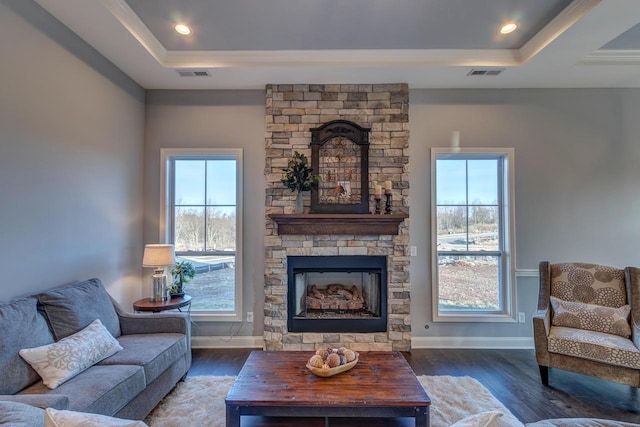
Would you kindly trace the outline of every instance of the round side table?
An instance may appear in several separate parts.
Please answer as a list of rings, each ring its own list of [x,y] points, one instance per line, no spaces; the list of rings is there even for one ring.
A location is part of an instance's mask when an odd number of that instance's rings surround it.
[[[150,298],[145,298],[138,300],[133,303],[133,308],[135,312],[153,312],[155,313],[164,311],[177,309],[178,311],[182,311],[181,309],[188,306],[187,312],[190,311],[191,303],[191,296],[185,294],[183,297],[172,298],[162,301],[151,301]]]

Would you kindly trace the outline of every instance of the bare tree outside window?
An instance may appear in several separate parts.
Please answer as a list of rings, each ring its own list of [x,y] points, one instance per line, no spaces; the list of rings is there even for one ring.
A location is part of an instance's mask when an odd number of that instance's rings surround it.
[[[512,240],[507,237],[509,217],[505,202],[509,182],[505,175],[506,156],[502,153],[444,152],[433,156],[435,185],[434,224],[435,237],[434,280],[434,307],[437,311],[436,317],[441,316],[498,314],[502,315],[510,313],[512,305],[508,265],[509,249],[506,244]]]
[[[233,312],[237,307],[238,271],[236,271],[238,227],[238,160],[236,156],[226,154],[199,155],[178,155],[168,159],[169,175],[169,198],[171,202],[169,224],[171,239],[175,246],[177,261],[188,260],[195,266],[196,275],[189,283],[185,292],[192,296],[192,312]]]

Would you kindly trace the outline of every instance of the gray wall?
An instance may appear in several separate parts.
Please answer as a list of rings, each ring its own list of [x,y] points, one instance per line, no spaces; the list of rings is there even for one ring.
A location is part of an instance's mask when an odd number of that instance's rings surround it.
[[[233,335],[262,336],[264,290],[264,251],[263,246],[265,222],[264,203],[265,191],[264,164],[265,94],[264,90],[224,91],[173,91],[153,90],[147,92],[146,137],[144,169],[145,182],[144,201],[145,211],[144,240],[146,244],[159,242],[160,176],[160,148],[243,148],[244,188],[243,219],[243,312],[253,311],[255,315],[253,324],[211,322],[198,322],[192,330],[193,335],[227,337]]]
[[[637,243],[640,239],[640,120],[640,90],[604,89],[536,89],[532,90],[413,90],[410,98],[411,155],[411,195],[412,245],[417,246],[419,257],[411,264],[413,337],[452,337],[461,336],[506,337],[532,336],[531,315],[536,307],[538,282],[536,277],[516,277],[518,310],[527,313],[527,322],[523,324],[461,324],[431,322],[430,215],[430,148],[450,145],[452,130],[461,131],[461,147],[515,147],[516,264],[519,271],[537,269],[540,261],[578,261],[608,264],[613,266],[640,265],[640,253]]]
[[[5,268],[2,299],[6,299],[93,276],[102,277],[110,293],[125,305],[149,292],[140,285],[144,277],[140,267],[143,243],[158,242],[160,147],[235,147],[244,149],[244,311],[255,311],[254,325],[201,323],[193,329],[196,336],[262,335],[264,198],[264,91],[149,91],[145,110],[143,90],[31,0],[0,0],[0,179],[0,257]],[[541,260],[597,262],[619,266],[640,264],[638,245],[640,240],[638,184],[640,180],[640,90],[549,89],[545,90],[412,90],[410,95],[412,244],[419,250],[411,265],[413,332],[416,338],[463,337],[531,337],[530,317],[537,297],[537,277],[528,275]],[[516,264],[521,273],[517,281],[518,310],[528,313],[526,324],[432,324],[431,319],[431,284],[429,230],[430,146],[448,146],[453,130],[460,130],[462,147],[515,147],[516,205]]]
[[[2,300],[90,277],[100,277],[112,296],[125,304],[140,297],[142,226],[142,159],[144,120],[143,90],[34,2],[30,0],[0,0],[0,181],[0,258],[2,262]]]
[[[413,258],[411,270],[413,337],[437,340],[442,337],[532,337],[531,315],[535,308],[538,282],[534,272],[540,260],[598,262],[617,266],[640,265],[637,244],[640,240],[638,184],[640,180],[640,121],[636,119],[640,108],[640,90],[600,90],[551,89],[547,90],[412,90],[410,96],[411,244],[417,247],[419,257]],[[516,280],[518,309],[528,314],[526,324],[493,324],[435,323],[431,321],[430,216],[430,147],[448,146],[453,130],[461,130],[461,145],[467,147],[514,147],[516,187],[516,263],[520,273]],[[264,97],[262,91],[207,92],[171,91],[150,91],[148,96],[145,165],[145,242],[158,238],[159,151],[161,147],[241,147],[245,149],[245,216],[244,220],[245,270],[245,311],[252,310],[257,314],[254,328],[222,324],[198,325],[196,335],[227,335],[238,330],[238,335],[261,335],[263,238]]]

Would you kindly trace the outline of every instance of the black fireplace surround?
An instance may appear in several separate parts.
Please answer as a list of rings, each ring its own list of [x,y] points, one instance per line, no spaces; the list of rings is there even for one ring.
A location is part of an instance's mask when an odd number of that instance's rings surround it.
[[[287,301],[287,326],[289,332],[321,332],[354,333],[387,332],[387,256],[359,256],[287,256],[288,297]],[[340,307],[322,308],[317,307],[309,308],[308,301],[315,301],[319,304],[331,300],[338,293],[348,295]],[[318,300],[314,300],[310,290],[321,296]],[[322,294],[332,294],[325,298]]]

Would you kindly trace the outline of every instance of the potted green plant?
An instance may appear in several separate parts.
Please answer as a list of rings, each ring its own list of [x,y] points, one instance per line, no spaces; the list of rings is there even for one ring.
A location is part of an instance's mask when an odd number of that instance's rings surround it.
[[[285,173],[285,177],[281,180],[283,184],[293,192],[297,192],[296,199],[296,213],[302,213],[302,192],[311,190],[312,186],[316,184],[320,181],[321,177],[317,174],[313,174],[313,170],[310,165],[308,159],[305,155],[295,151],[294,156],[288,163],[287,168],[282,169]]]
[[[170,295],[173,297],[180,297],[184,296],[184,286],[195,276],[196,272],[194,267],[192,263],[188,261],[182,261],[178,262],[172,267],[171,272],[173,278],[173,282],[172,286],[170,290]]]

